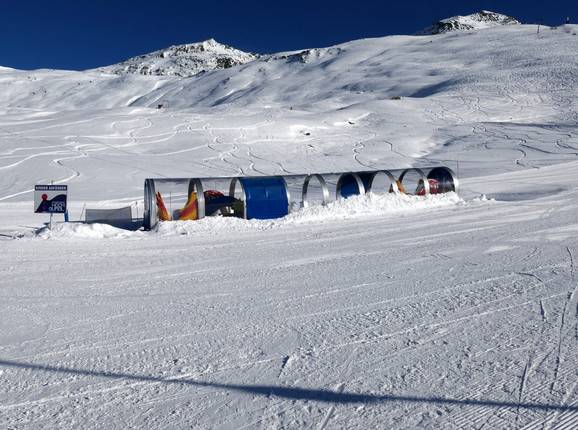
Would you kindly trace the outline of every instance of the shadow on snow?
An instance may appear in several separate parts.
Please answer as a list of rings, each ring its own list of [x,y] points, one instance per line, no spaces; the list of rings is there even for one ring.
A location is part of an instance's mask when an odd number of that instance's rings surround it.
[[[186,378],[165,378],[152,376],[94,370],[89,370],[5,360],[0,360],[0,366],[84,376],[113,379],[124,379],[145,382],[184,385],[215,388],[263,396],[274,396],[289,399],[314,401],[341,404],[399,402],[470,406],[481,406],[501,408],[508,408],[549,411],[567,411],[578,412],[578,406],[535,403],[521,403],[502,401],[470,399],[455,399],[443,397],[426,397],[403,395],[369,394],[331,391],[329,390],[267,385],[247,385],[200,381]]]

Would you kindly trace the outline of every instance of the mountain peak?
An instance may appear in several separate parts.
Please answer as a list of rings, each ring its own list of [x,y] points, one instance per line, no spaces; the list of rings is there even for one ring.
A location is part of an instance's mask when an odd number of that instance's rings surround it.
[[[453,31],[464,31],[488,28],[504,25],[517,25],[521,23],[514,18],[506,15],[486,10],[483,10],[479,12],[464,16],[456,16],[444,19],[439,21],[418,33],[418,35],[429,35],[445,33]]]
[[[228,68],[252,61],[258,58],[257,54],[245,52],[218,42],[211,38],[203,41],[173,46],[146,54],[130,58],[120,63],[97,69],[105,73],[124,74],[136,74],[147,75],[189,77],[205,71]]]

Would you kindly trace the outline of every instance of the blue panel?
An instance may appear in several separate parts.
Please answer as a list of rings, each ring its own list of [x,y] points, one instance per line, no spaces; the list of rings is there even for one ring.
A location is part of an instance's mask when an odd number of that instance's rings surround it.
[[[349,175],[342,176],[341,181],[341,189],[340,191],[341,197],[345,198],[356,195],[360,194],[358,183],[353,175],[347,174]]]
[[[247,219],[268,219],[279,218],[287,215],[289,203],[288,201],[285,182],[282,177],[260,177],[256,178],[239,178],[245,192]]]
[[[372,179],[375,174],[375,172],[369,172],[365,173],[357,173],[360,178],[365,188],[366,193],[370,188]]]

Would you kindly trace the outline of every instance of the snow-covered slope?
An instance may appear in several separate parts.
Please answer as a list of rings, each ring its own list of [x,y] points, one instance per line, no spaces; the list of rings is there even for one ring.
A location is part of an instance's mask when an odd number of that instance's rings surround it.
[[[186,78],[125,73],[0,69],[0,428],[291,428],[574,429],[578,421],[577,264],[578,248],[578,62],[576,25],[537,32],[534,26],[516,25],[428,36],[399,36],[355,41],[336,46],[266,56],[233,68],[210,71]],[[143,180],[147,177],[231,176],[395,168],[440,163],[453,167],[461,177],[461,194],[423,198],[383,194],[363,196],[297,212],[280,221],[247,221],[225,218],[163,224],[158,232],[122,231],[109,226],[72,223],[34,233],[48,217],[32,213],[32,185],[51,181],[69,184],[71,221],[81,219],[84,208],[132,205],[134,216],[142,215]]]
[[[476,13],[464,16],[457,16],[441,20],[418,33],[421,35],[431,35],[455,31],[477,30],[504,25],[517,25],[521,23],[515,18],[494,12],[484,10]]]
[[[574,25],[536,33],[534,25],[498,26],[477,32],[458,32],[432,36],[398,36],[359,40],[332,47],[270,55],[234,68],[211,71],[188,78],[104,74],[97,71],[77,72],[42,70],[36,71],[0,70],[0,147],[3,155],[0,199],[27,199],[33,184],[41,180],[72,181],[81,197],[103,199],[141,195],[142,181],[146,176],[223,175],[301,172],[405,166],[444,160],[463,174],[473,175],[518,169],[571,160],[576,156],[574,127],[578,100],[578,58]],[[106,181],[107,187],[94,187]]]
[[[574,429],[578,419],[576,309],[578,302],[575,267],[578,250],[578,163],[562,168],[555,166],[466,181],[464,186],[501,196],[499,201],[474,201],[437,207],[427,205],[388,212],[388,204],[341,219],[328,212],[326,219],[305,218],[303,222],[247,223],[229,218],[163,225],[159,233],[124,232],[105,226],[63,225],[36,238],[0,241],[0,428],[108,428],[178,428],[227,429],[234,428],[479,429]],[[361,199],[340,205],[356,212]]]
[[[121,63],[97,69],[102,72],[121,75],[126,74],[187,77],[206,71],[218,69],[226,69],[255,60],[259,55],[242,51],[220,43],[211,38],[202,42],[173,46],[146,54],[131,58]]]

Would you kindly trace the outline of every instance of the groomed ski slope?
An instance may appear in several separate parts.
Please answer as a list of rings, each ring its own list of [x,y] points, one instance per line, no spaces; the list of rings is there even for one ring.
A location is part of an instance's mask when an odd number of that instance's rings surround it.
[[[159,234],[137,232],[93,237],[74,227],[56,229],[52,234],[0,242],[0,269],[2,273],[0,407],[1,427],[212,428],[575,428],[578,417],[576,315],[577,307],[578,163],[493,177],[464,185],[470,189],[483,187],[508,200],[460,199],[451,197],[419,207],[354,215],[362,202],[349,203],[345,219],[310,218],[304,223],[285,221],[242,223],[236,220],[207,220],[204,224],[162,225]]]
[[[382,38],[344,44],[339,58],[324,65],[330,77],[321,84],[299,89],[325,62],[321,58],[338,48],[326,48],[313,63],[271,60],[182,80],[153,77],[117,78],[90,72],[0,70],[0,84],[12,89],[12,97],[1,102],[0,129],[0,428],[283,428],[576,429],[578,423],[578,151],[575,27],[545,31],[538,37],[534,25],[435,36]],[[329,208],[311,208],[274,221],[207,219],[199,222],[162,224],[157,232],[125,232],[108,226],[72,224],[39,230],[46,217],[32,214],[32,185],[49,180],[70,185],[71,219],[76,220],[84,207],[112,207],[141,202],[143,179],[150,176],[273,174],[425,165],[443,161],[461,173],[461,194],[420,199],[377,194],[336,203]],[[232,81],[245,79],[258,87],[234,100],[216,102],[227,74]],[[32,98],[29,84],[13,81],[29,75],[43,80],[47,96]],[[78,77],[94,81],[95,91],[72,91]],[[154,92],[163,88],[169,109],[155,109]],[[343,84],[355,82],[375,85],[346,94]],[[267,104],[259,94],[283,95]],[[255,82],[260,67],[272,74]],[[216,98],[201,98],[203,87]],[[413,88],[395,86],[395,79]]]

